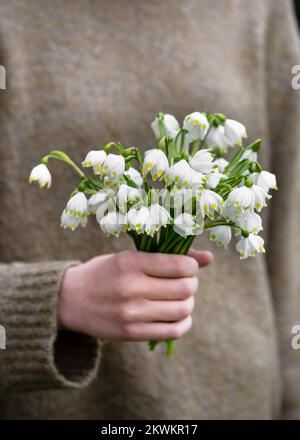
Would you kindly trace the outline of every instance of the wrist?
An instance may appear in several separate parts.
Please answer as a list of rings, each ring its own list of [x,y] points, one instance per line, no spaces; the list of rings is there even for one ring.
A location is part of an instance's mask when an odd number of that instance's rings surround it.
[[[66,269],[63,275],[58,295],[58,330],[77,330],[75,315],[74,311],[76,307],[76,284],[75,277],[78,266],[73,266]]]

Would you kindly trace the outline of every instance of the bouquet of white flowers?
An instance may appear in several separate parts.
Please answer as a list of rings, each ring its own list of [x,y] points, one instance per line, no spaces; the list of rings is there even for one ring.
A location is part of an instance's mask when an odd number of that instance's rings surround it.
[[[119,142],[110,142],[101,149],[89,151],[82,163],[82,168],[91,168],[94,175],[87,175],[71,158],[61,151],[53,151],[41,159],[41,163],[31,170],[29,182],[36,181],[43,187],[51,185],[51,175],[47,167],[49,159],[57,159],[72,167],[80,178],[79,185],[73,191],[61,216],[61,227],[74,230],[79,226],[86,226],[89,216],[94,215],[104,234],[118,236],[122,232],[128,233],[132,238],[137,249],[141,251],[180,254],[187,253],[196,235],[208,230],[212,240],[226,248],[231,241],[233,230],[238,239],[236,246],[242,260],[265,250],[263,238],[258,235],[262,229],[262,220],[258,213],[266,206],[266,200],[272,198],[268,193],[270,189],[277,189],[275,175],[263,169],[256,156],[262,141],[258,139],[247,146],[242,145],[243,138],[248,138],[244,125],[219,113],[210,114],[206,111],[190,113],[185,117],[182,129],[174,115],[159,113],[151,124],[158,146],[143,153],[138,147],[126,147]],[[228,148],[238,146],[230,161],[225,159]],[[173,352],[173,340],[167,342],[167,355]],[[160,341],[150,341],[149,347],[152,351]]]

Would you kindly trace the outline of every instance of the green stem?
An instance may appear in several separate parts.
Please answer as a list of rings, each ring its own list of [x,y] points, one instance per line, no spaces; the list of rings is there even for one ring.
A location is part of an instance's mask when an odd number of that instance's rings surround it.
[[[152,252],[153,242],[154,237],[148,236],[145,250],[147,252]]]
[[[204,145],[208,135],[213,125],[212,122],[209,126],[208,130],[204,138],[200,141],[199,150],[202,149],[202,148]]]
[[[114,141],[110,142],[103,147],[103,150],[107,153],[109,152],[111,148],[115,147],[118,153],[122,155],[125,151],[125,147],[119,142],[115,142]]]
[[[193,157],[199,149],[201,144],[201,142],[199,138],[198,140],[196,140],[193,144],[191,152],[191,156]]]
[[[182,237],[178,236],[177,234],[173,233],[174,234],[170,234],[170,235],[168,238],[162,245],[158,250],[158,252],[165,253],[175,253],[170,251],[178,244],[178,242],[182,240]]]
[[[85,188],[84,191],[84,193],[89,195],[93,195],[97,193],[97,190],[92,189],[88,188]]]
[[[142,251],[146,251],[147,244],[148,240],[148,235],[145,233],[141,235],[141,237],[140,246],[138,250]]]
[[[179,252],[178,253],[182,255],[187,255],[188,252],[196,236],[192,235],[188,237],[187,237],[184,242]]]
[[[45,156],[41,159],[41,163],[47,164],[49,159],[55,159],[65,163],[73,168],[74,171],[82,178],[86,178],[86,176],[78,166],[68,155],[63,152],[59,150],[54,150],[49,154]]]
[[[167,228],[168,227],[162,227],[160,231],[159,239],[158,242],[157,247],[160,247],[162,245],[166,238]]]
[[[137,250],[140,248],[140,237],[133,231],[127,231],[128,235],[131,237],[134,242],[135,246]]]
[[[95,188],[98,192],[99,189],[103,189],[104,187],[102,182],[99,181],[101,180],[96,180],[96,179],[90,176],[85,178],[86,179],[85,181],[87,185],[93,189]]]
[[[167,349],[166,353],[168,357],[172,356],[174,351],[174,345],[175,341],[170,339],[166,341],[167,347]]]
[[[131,237],[134,241],[136,248],[139,250],[147,252],[157,252],[177,254],[186,255],[195,237],[196,236],[190,236],[186,238],[180,236],[173,231],[172,227],[161,228],[159,240],[156,234],[154,237],[149,236],[145,233],[139,236],[133,231],[129,231],[127,232]],[[148,347],[150,351],[154,351],[157,346],[161,343],[166,343],[166,355],[170,358],[173,354],[175,341],[171,339],[163,341],[161,340],[148,341]]]
[[[154,351],[154,350],[159,343],[161,343],[161,341],[151,340],[153,341],[149,341],[148,343],[148,347],[150,351]]]
[[[207,223],[204,225],[204,229],[207,229],[219,226],[231,226],[241,230],[241,232],[244,237],[248,237],[249,236],[249,232],[246,230],[242,228],[236,223],[232,221],[225,221],[219,220],[221,221],[216,221]]]
[[[229,177],[237,177],[241,175],[242,173],[248,169],[252,162],[248,159],[243,159],[234,166],[231,170],[229,174]]]
[[[164,125],[164,115],[161,111],[158,115],[158,124],[160,132],[160,134],[161,138],[167,135],[166,134],[166,133]]]

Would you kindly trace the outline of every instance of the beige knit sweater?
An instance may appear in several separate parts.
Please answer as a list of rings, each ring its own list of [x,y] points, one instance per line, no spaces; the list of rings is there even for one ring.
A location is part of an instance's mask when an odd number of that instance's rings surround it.
[[[238,419],[300,417],[300,352],[291,349],[291,327],[300,321],[299,260],[299,204],[300,92],[291,88],[291,66],[300,63],[298,37],[290,3],[284,0],[163,0],[0,0],[0,62],[7,70],[7,89],[0,93],[0,325],[6,326],[7,350],[0,350],[0,418],[145,418]],[[98,343],[88,336],[56,331],[57,295],[63,271],[75,260],[85,260],[97,254],[120,250],[132,245],[128,239],[105,239],[96,223],[75,233],[59,230],[59,216],[75,181],[73,175],[61,165],[55,164],[53,189],[46,193],[27,185],[27,178],[32,165],[50,149],[62,148],[80,162],[90,147],[100,147],[112,139],[148,148],[153,145],[149,123],[157,111],[173,112],[178,118],[201,107],[223,112],[245,123],[251,136],[263,138],[262,162],[278,175],[280,191],[272,198],[265,230],[268,252],[265,256],[240,262],[235,251],[218,249],[201,236],[195,246],[214,250],[216,260],[212,266],[199,272],[200,283],[192,330],[177,342],[174,358],[166,358],[163,351],[148,352],[146,343]]]

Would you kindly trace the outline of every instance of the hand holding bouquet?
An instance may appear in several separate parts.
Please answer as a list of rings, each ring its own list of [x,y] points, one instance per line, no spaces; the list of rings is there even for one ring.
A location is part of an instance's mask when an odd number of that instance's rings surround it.
[[[277,189],[275,175],[263,170],[256,158],[262,141],[258,140],[245,147],[241,143],[247,136],[244,125],[219,113],[195,112],[185,116],[182,129],[173,115],[159,113],[151,125],[158,145],[143,154],[138,147],[126,147],[119,142],[109,142],[100,150],[91,150],[81,164],[83,168],[91,168],[94,173],[88,175],[69,157],[63,151],[53,151],[41,159],[41,163],[32,170],[29,181],[38,181],[41,187],[51,186],[51,175],[47,167],[49,159],[57,159],[72,167],[79,177],[80,182],[71,195],[61,216],[61,226],[73,230],[79,226],[86,227],[89,216],[94,214],[104,234],[117,236],[124,231],[131,236],[137,249],[142,251],[178,254],[187,254],[195,237],[207,230],[212,240],[226,248],[232,239],[232,231],[238,238],[236,248],[242,259],[264,251],[264,241],[258,234],[263,228],[259,213],[270,198],[269,189]],[[230,161],[225,159],[228,148],[238,146]],[[173,340],[167,340],[167,355],[173,354]],[[149,341],[149,347],[152,351],[160,341]]]

